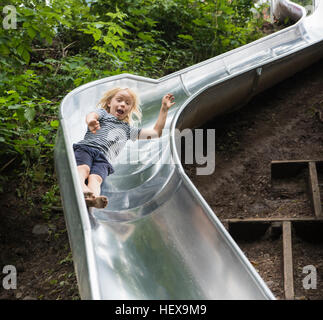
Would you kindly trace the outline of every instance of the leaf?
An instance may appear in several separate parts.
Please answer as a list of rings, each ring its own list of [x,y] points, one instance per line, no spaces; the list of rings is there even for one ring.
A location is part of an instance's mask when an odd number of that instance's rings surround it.
[[[59,126],[59,121],[57,120],[53,120],[50,122],[50,126],[54,128],[58,128]]]
[[[102,28],[104,24],[105,23],[96,22],[98,23],[94,23],[95,28],[98,29]]]
[[[32,145],[30,146],[35,145],[38,143],[36,141],[32,139],[28,139],[26,142],[27,145]]]
[[[30,60],[30,55],[28,51],[26,50],[24,51],[22,56],[26,63],[28,64]]]
[[[123,20],[124,17],[127,17],[127,14],[120,12],[117,8],[117,12],[115,13],[109,12],[105,14],[110,17],[111,17],[112,21],[113,20],[116,18],[121,19],[119,20]]]
[[[97,29],[96,30],[93,34],[93,37],[95,41],[98,41],[101,37],[102,33],[101,30]]]
[[[0,51],[1,55],[5,55],[6,56],[10,54],[10,50],[5,44],[1,44],[0,47]]]
[[[18,55],[22,57],[27,64],[29,63],[30,59],[30,55],[27,49],[24,45],[20,44],[17,49],[17,51]]]
[[[129,27],[130,27],[136,30],[137,31],[139,31],[141,29],[137,27],[135,25],[129,21],[125,21],[124,23]]]
[[[24,16],[31,16],[35,15],[35,12],[31,9],[27,7],[22,7],[22,12]]]
[[[185,35],[182,34],[178,35],[179,38],[187,40],[193,41],[193,37],[190,35]]]
[[[17,52],[21,57],[24,51],[25,50],[23,45],[21,43],[17,48]]]
[[[38,127],[34,127],[36,128],[32,128],[29,132],[32,134],[36,134],[40,132],[42,130]]]
[[[144,41],[147,41],[154,42],[154,41],[153,37],[149,34],[147,33],[139,32],[137,36]]]
[[[27,32],[30,38],[33,39],[35,38],[33,37],[35,37],[37,33],[35,29],[31,27],[28,27],[27,30]]]
[[[49,45],[51,45],[53,40],[52,36],[48,35],[47,34],[45,38]]]
[[[151,27],[154,27],[157,23],[158,22],[154,20],[147,17],[145,17],[145,22],[149,24],[148,25]]]
[[[46,140],[41,134],[38,138],[38,141],[42,143],[46,141]]]
[[[78,86],[82,84],[81,83],[83,82],[83,79],[81,78],[77,78],[72,82],[76,85],[74,86]]]
[[[23,108],[18,108],[20,109],[17,109],[15,113],[14,112],[13,117],[17,117],[19,120],[20,121],[24,122],[26,119],[26,117],[25,117]]]
[[[111,41],[110,37],[106,35],[106,36],[103,37],[103,41],[104,41],[106,45],[107,43],[107,45],[111,43]]]
[[[34,140],[30,138],[26,140],[19,140],[17,139],[13,140],[14,142],[17,146],[22,145],[32,146],[37,144],[37,141]]]
[[[110,44],[115,48],[119,47],[118,46],[123,48],[125,47],[125,43],[122,41],[121,41],[119,37],[112,34],[107,34],[103,39],[105,43],[105,44],[109,45]]]
[[[15,110],[23,108],[21,107],[23,106],[19,104],[16,104],[8,106],[8,110]]]
[[[198,19],[194,19],[192,22],[198,26],[207,26],[207,22],[204,20]]]
[[[34,108],[29,108],[25,110],[24,115],[24,116],[28,122],[31,122],[34,118],[36,114],[36,112]]]

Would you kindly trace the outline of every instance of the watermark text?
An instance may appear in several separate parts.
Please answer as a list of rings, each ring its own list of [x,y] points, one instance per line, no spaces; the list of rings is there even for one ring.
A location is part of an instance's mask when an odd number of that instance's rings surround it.
[[[303,288],[307,290],[312,289],[317,289],[317,271],[315,267],[316,266],[310,265],[306,265],[308,266],[304,266],[303,269],[302,273],[308,274],[302,279]]]
[[[2,285],[4,289],[8,290],[13,289],[17,289],[17,271],[15,266],[11,265],[5,265],[2,270],[2,274],[5,275],[2,280]]]
[[[13,29],[17,29],[17,13],[16,8],[12,5],[7,5],[3,8],[2,13],[5,15],[3,21],[2,20],[2,25],[5,30]]]

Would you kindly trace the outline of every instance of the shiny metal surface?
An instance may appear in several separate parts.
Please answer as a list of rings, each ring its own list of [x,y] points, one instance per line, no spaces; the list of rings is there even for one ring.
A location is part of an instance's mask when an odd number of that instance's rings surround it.
[[[82,299],[276,299],[205,201],[186,175],[180,164],[174,130],[197,127],[210,118],[242,106],[253,96],[311,64],[323,56],[323,1],[316,3],[316,11],[305,19],[305,9],[288,1],[283,0],[275,2],[274,12],[282,18],[286,15],[297,15],[298,21],[295,25],[239,48],[157,80],[126,74],[111,77],[92,82],[75,89],[63,99],[60,110],[60,125],[55,148],[55,163],[58,176],[66,221],[80,293]],[[152,127],[157,117],[162,96],[170,91],[176,96],[176,104],[169,113],[166,125],[167,130],[161,138],[149,141],[128,142],[114,165],[116,173],[107,178],[102,187],[102,193],[109,197],[109,206],[102,210],[95,209],[87,210],[78,179],[72,144],[82,138],[86,130],[85,115],[94,108],[104,91],[115,86],[130,87],[138,92],[142,102],[143,116],[142,127]],[[130,154],[131,164],[122,164]]]

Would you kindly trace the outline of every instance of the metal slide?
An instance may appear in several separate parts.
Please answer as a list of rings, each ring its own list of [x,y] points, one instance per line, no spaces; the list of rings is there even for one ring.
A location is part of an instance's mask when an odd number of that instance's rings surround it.
[[[82,299],[276,299],[271,292],[195,187],[185,174],[179,160],[177,133],[187,128],[196,128],[212,117],[231,111],[247,103],[251,97],[313,63],[323,56],[323,0],[317,1],[314,13],[306,17],[305,9],[286,0],[272,2],[274,15],[282,17],[291,16],[299,20],[294,25],[244,46],[157,80],[126,74],[110,77],[89,83],[75,89],[62,100],[60,111],[60,124],[55,149],[55,160],[66,221],[80,293]],[[128,142],[114,164],[116,172],[105,180],[101,192],[109,197],[109,206],[104,209],[87,209],[79,182],[72,144],[82,139],[86,129],[85,115],[93,109],[105,91],[116,86],[133,88],[139,93],[142,102],[143,118],[141,126],[150,128],[157,119],[162,96],[170,91],[175,95],[176,105],[170,110],[163,136],[157,140]],[[206,174],[212,164],[207,162],[200,169],[200,174]]]

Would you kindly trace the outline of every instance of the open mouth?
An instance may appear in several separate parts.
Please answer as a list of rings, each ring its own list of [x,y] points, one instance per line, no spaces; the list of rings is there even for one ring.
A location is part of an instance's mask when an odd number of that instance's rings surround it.
[[[124,113],[124,111],[120,109],[116,109],[118,110],[116,111],[118,115],[123,115]]]

